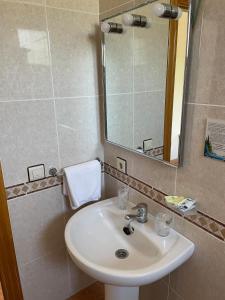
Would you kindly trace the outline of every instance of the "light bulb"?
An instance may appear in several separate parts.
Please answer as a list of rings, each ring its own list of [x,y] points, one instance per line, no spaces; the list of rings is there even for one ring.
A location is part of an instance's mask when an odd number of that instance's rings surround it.
[[[101,23],[101,31],[105,33],[118,33],[120,34],[124,32],[122,24],[110,22],[106,22],[106,21]]]
[[[182,15],[182,10],[180,7],[169,5],[171,4],[161,3],[155,3],[152,8],[155,15],[162,18],[166,18],[178,20]]]
[[[138,27],[149,28],[151,25],[151,20],[149,19],[145,16],[133,14],[124,14],[122,18],[123,24],[127,26],[133,26]]]
[[[122,20],[124,25],[129,26],[133,25],[134,18],[133,17],[131,14],[125,14],[124,16],[123,14]]]
[[[101,25],[101,31],[105,33],[109,33],[110,31],[110,24],[107,22],[102,22]]]
[[[153,12],[154,12],[156,16],[160,17],[163,16],[163,15],[165,11],[165,6],[163,4],[159,3],[155,3],[153,6]]]

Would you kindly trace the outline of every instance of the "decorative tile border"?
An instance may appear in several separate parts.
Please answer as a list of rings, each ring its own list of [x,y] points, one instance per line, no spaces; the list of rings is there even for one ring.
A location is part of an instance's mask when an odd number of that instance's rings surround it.
[[[102,167],[102,171],[125,184],[128,185],[135,190],[157,203],[171,211],[184,218],[188,221],[196,225],[220,240],[225,241],[225,224],[224,224],[200,211],[196,211],[193,215],[187,215],[183,216],[180,212],[172,208],[167,206],[164,200],[166,194],[143,182],[138,179],[131,176],[123,173],[119,171],[115,168],[106,163]],[[22,196],[36,192],[54,187],[62,184],[62,176],[58,176],[56,177],[48,177],[37,181],[20,184],[6,188],[6,191],[8,200],[14,199]]]
[[[146,155],[151,156],[156,156],[154,157],[158,156],[163,155],[164,149],[164,147],[162,146],[160,147],[154,148],[145,152]]]
[[[57,176],[59,177],[49,177],[39,180],[33,182],[29,182],[21,184],[20,184],[6,188],[6,192],[8,200],[9,200],[22,196],[46,189],[54,187],[62,184],[62,176]]]
[[[215,237],[225,242],[225,224],[224,224],[201,212],[197,210],[194,214],[190,215],[183,215],[176,210],[166,205],[164,198],[166,194],[139,180],[127,174],[122,173],[115,168],[111,166],[104,162],[105,166],[104,167],[105,173],[122,182],[123,183],[128,185],[135,190],[171,211],[184,218],[188,221],[194,224],[211,234]]]

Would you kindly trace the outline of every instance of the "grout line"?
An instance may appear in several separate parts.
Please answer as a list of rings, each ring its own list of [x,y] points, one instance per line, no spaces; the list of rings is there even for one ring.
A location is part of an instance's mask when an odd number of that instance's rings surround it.
[[[53,71],[52,66],[53,68],[53,63],[51,51],[51,43],[50,36],[48,19],[47,10],[47,6],[45,6],[45,10],[46,26],[47,30],[48,46],[49,55],[50,65],[50,71],[52,90],[53,96],[54,100],[53,100],[55,124],[56,135],[57,145],[58,164],[58,167],[61,168],[61,161],[60,152],[59,139],[59,135],[57,121],[57,115],[56,106],[55,93],[54,82]],[[46,0],[45,0],[45,4],[46,2]]]
[[[0,103],[4,103],[19,102],[25,102],[38,101],[42,101],[57,100],[74,100],[78,99],[93,98],[97,98],[104,95],[100,95],[96,94],[98,95],[77,96],[72,96],[58,97],[50,98],[52,97],[46,98],[38,98],[22,99],[16,99],[4,100],[0,100]]]
[[[169,274],[168,277],[169,275],[168,281],[168,285],[167,296],[167,300],[169,300],[170,292],[170,272]]]
[[[177,181],[178,173],[178,169],[177,167],[175,173],[175,177],[174,190],[174,195],[177,195]]]
[[[135,133],[134,135],[135,129],[135,114],[134,109],[135,101],[134,92],[135,80],[134,75],[135,67],[134,69],[135,57],[134,52],[135,36],[135,27],[132,27],[132,111],[133,116],[132,128],[133,126],[132,130],[133,134],[132,135],[132,140],[133,148],[134,150],[134,146],[135,142],[134,139]],[[133,4],[134,6],[134,2],[133,0]]]
[[[163,92],[163,90],[146,90],[142,91],[134,91],[130,92],[114,93],[110,93],[106,95],[108,96],[112,96],[127,95],[139,94],[148,93],[152,93]],[[134,65],[133,68],[134,70]]]
[[[0,2],[12,3],[19,4],[24,4],[33,6],[42,7],[44,8],[45,4],[44,4],[45,2],[45,0],[43,4],[33,2],[29,2],[24,0],[25,1],[11,0],[0,0]]]
[[[34,263],[39,260],[43,258],[47,258],[46,257],[54,255],[55,252],[56,254],[56,251],[50,251],[46,252],[46,254],[42,255],[30,260],[29,262],[23,263],[18,263],[20,269],[21,268],[26,267],[28,265],[32,263]],[[64,249],[65,249],[65,246],[60,246],[62,247],[58,247],[57,250],[59,252]]]
[[[50,8],[65,11],[77,13],[86,14],[94,16],[99,16],[99,14],[97,11],[96,13],[83,10],[67,8],[59,7],[48,5],[47,6],[46,0],[43,1],[43,5],[42,3],[29,2],[25,0],[17,1],[19,0],[0,0],[0,2],[12,3],[19,4],[23,4],[33,6],[45,8]]]
[[[99,13],[95,13],[82,10],[77,9],[65,8],[60,7],[52,6],[46,4],[46,8],[55,9],[65,11],[77,13],[83,14],[87,14],[93,16],[99,16]]]
[[[204,106],[208,107],[212,107],[225,108],[225,105],[214,104],[200,103],[189,102],[185,104],[189,105]]]
[[[128,4],[130,4],[134,2],[135,1],[132,0],[128,1],[118,6],[116,6],[107,10],[100,12],[99,13],[100,16],[103,14],[107,13],[119,8],[124,6]]]

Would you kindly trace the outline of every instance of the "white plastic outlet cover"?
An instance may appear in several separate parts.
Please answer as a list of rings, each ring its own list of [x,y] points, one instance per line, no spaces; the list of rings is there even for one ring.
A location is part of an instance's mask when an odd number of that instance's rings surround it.
[[[117,169],[122,172],[126,174],[127,172],[127,162],[126,160],[119,157],[117,157]]]

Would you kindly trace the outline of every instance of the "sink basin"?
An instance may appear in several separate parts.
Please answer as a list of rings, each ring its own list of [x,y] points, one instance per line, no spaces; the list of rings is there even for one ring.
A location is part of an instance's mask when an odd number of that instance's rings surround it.
[[[189,240],[172,229],[168,237],[161,237],[154,231],[154,218],[150,215],[147,223],[141,224],[136,221],[133,221],[134,233],[128,236],[123,232],[123,228],[128,222],[123,218],[131,210],[123,211],[118,209],[115,204],[115,198],[96,203],[86,207],[74,214],[68,222],[65,231],[65,239],[68,251],[75,264],[82,270],[94,278],[106,284],[106,299],[113,299],[117,300],[122,299],[138,299],[138,291],[137,287],[157,281],[174,270],[190,258],[194,250],[194,244]],[[119,249],[124,249],[129,253],[128,257],[123,259],[118,258],[114,253]],[[130,203],[130,207],[135,206]]]

